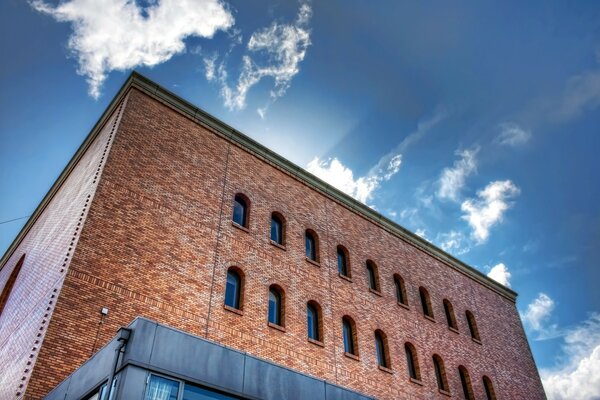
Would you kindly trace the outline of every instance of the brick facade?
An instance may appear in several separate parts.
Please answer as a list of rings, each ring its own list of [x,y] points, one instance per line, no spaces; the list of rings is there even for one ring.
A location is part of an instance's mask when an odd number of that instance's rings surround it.
[[[136,316],[143,316],[326,380],[383,399],[447,398],[437,390],[432,358],[435,353],[443,359],[452,398],[463,398],[457,366],[466,366],[471,377],[475,398],[485,398],[482,376],[490,376],[499,399],[545,399],[545,395],[510,291],[505,291],[482,278],[475,278],[422,250],[336,198],[312,187],[285,169],[216,132],[175,107],[164,103],[143,86],[126,85],[117,105],[67,178],[0,271],[1,288],[21,255],[28,254],[0,323],[0,364],[10,366],[0,374],[0,398],[15,398],[19,392],[31,399],[40,399]],[[242,313],[232,312],[223,307],[226,273],[234,265],[245,274]],[[268,287],[277,283],[285,292],[285,331],[267,326]],[[313,300],[322,308],[323,346],[307,341],[306,303]],[[359,356],[356,360],[343,354],[341,319],[346,314],[356,322]],[[238,229],[231,221],[234,194],[243,193],[251,201],[248,230]],[[378,328],[387,335],[392,371],[377,368],[374,333]],[[416,349],[422,378],[420,384],[409,381],[403,343],[411,342]],[[271,213],[277,211],[285,218],[285,248],[273,245],[269,238]],[[307,262],[304,252],[304,230],[312,229],[318,235],[320,263]],[[336,246],[340,244],[348,249],[352,281],[337,276]],[[381,293],[369,292],[365,261],[373,259],[378,269]],[[418,290],[423,285],[431,294],[434,322],[422,316]],[[395,298],[394,273],[405,279],[409,307],[400,307]],[[448,329],[442,300],[451,300],[458,324],[458,334]],[[464,311],[474,312],[482,343],[471,340]],[[99,312],[102,307],[110,309],[106,317]]]

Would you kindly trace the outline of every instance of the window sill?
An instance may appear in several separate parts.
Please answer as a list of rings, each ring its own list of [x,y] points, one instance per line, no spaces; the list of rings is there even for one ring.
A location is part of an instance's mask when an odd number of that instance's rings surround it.
[[[384,367],[380,365],[378,365],[378,369],[384,372],[391,374],[393,374],[393,370],[389,369],[391,368]]]
[[[318,262],[311,259],[307,257],[305,257],[305,260],[311,264],[312,264],[318,267],[321,267],[321,264]]]
[[[270,240],[270,244],[284,251],[286,251],[286,247],[283,245],[276,242],[272,240]]]
[[[472,337],[472,339],[471,337],[472,341],[480,345],[482,345],[482,344],[481,340]]]
[[[282,332],[286,332],[286,331],[285,327],[269,322],[268,321],[268,326],[271,328],[275,329]]]
[[[382,297],[382,293],[380,291],[370,288],[369,287],[369,292],[370,292],[380,297]]]
[[[351,278],[349,276],[343,275],[340,273],[338,273],[339,277],[351,283],[353,282]]]
[[[356,361],[360,361],[360,358],[356,355],[355,355],[351,353],[346,352],[342,353],[347,357]]]
[[[413,383],[418,385],[423,386],[423,385],[422,381],[411,377],[410,379],[409,377],[409,381]]]
[[[225,310],[226,310],[230,312],[234,313],[238,315],[243,316],[244,314],[242,310],[238,309],[235,308],[224,304],[223,306]]]
[[[423,314],[424,318],[430,321],[435,323],[436,322],[434,318],[430,316]]]
[[[451,393],[448,391],[442,389],[438,389],[439,393],[446,396],[451,397]]]
[[[458,329],[450,326],[448,326],[448,329],[453,332],[457,334],[459,334],[459,333]]]
[[[400,302],[396,303],[401,307],[406,309],[409,310],[410,310],[410,307],[406,304]]]
[[[321,341],[316,340],[311,338],[307,338],[308,342],[318,346],[320,347],[324,347],[324,343]]]
[[[232,226],[243,231],[247,233],[249,233],[249,229],[248,228],[238,224],[237,223],[232,221]]]

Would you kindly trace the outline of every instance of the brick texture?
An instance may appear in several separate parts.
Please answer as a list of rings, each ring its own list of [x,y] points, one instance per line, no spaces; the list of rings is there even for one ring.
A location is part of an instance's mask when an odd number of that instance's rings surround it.
[[[469,370],[476,399],[485,398],[482,375],[490,376],[499,399],[545,399],[544,392],[514,303],[504,297],[418,249],[254,155],[228,141],[137,89],[131,89],[121,115],[114,115],[46,211],[0,273],[0,285],[4,283],[21,253],[27,252],[26,262],[0,321],[0,341],[9,345],[0,349],[0,363],[11,366],[0,380],[2,398],[14,398],[41,321],[46,321],[40,351],[35,351],[32,376],[25,374],[26,398],[39,399],[110,339],[117,329],[140,315],[381,399],[446,399],[437,389],[431,356],[438,354],[443,358],[452,398],[463,398],[457,366],[462,365]],[[245,275],[242,314],[223,308],[226,272],[234,265]],[[267,326],[268,287],[275,283],[285,290],[285,331]],[[306,303],[313,300],[322,308],[323,347],[306,340]],[[343,354],[341,319],[346,314],[356,321],[359,355],[358,361]],[[248,230],[239,229],[231,223],[233,196],[240,191],[251,200]],[[374,334],[378,328],[386,334],[390,352],[391,372],[377,369]],[[281,248],[269,243],[270,217],[275,210],[285,218],[285,247]],[[409,381],[404,348],[405,341],[416,347],[422,378],[421,384]],[[304,255],[304,230],[313,229],[319,237],[319,265],[307,261]],[[342,243],[349,251],[352,281],[338,277],[335,246]],[[365,263],[368,258],[377,264],[382,293],[369,292]],[[393,277],[396,272],[406,280],[409,309],[397,305]],[[435,321],[423,317],[417,290],[422,285],[430,292]],[[92,198],[72,253],[65,255],[87,195]],[[442,299],[451,300],[456,316],[459,334],[447,329]],[[471,340],[464,311],[475,314],[482,344]],[[90,184],[105,148],[109,149],[99,182]],[[46,318],[46,306],[52,293],[58,296]],[[109,315],[102,317],[100,308],[108,307]],[[108,137],[116,125],[114,139]]]

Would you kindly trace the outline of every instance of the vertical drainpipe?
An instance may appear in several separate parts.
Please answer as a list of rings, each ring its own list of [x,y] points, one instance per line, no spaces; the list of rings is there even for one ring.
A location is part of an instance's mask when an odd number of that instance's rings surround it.
[[[123,354],[127,343],[130,337],[132,330],[128,328],[120,327],[117,333],[117,341],[120,342],[115,352],[113,367],[111,370],[108,381],[108,388],[107,393],[105,399],[107,400],[111,399],[112,392],[113,386],[113,382],[116,372],[121,354]]]

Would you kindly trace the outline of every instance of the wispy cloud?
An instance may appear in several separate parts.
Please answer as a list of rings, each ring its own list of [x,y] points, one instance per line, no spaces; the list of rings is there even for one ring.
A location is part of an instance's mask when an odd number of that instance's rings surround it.
[[[438,234],[435,241],[443,250],[449,253],[456,255],[460,255],[465,254],[470,251],[471,245],[467,237],[460,231],[455,230],[451,230],[450,232]]]
[[[504,263],[498,263],[489,270],[487,276],[503,285],[507,287],[511,287],[510,282],[511,274],[510,272]]]
[[[462,217],[468,222],[472,229],[472,237],[479,243],[483,243],[488,239],[491,228],[495,225],[502,221],[504,213],[512,206],[509,200],[520,194],[520,189],[509,179],[504,181],[495,181],[490,183],[482,190],[477,193],[477,198],[467,199],[461,205],[461,209],[464,213]]]
[[[532,136],[531,131],[523,128],[517,124],[512,122],[507,122],[499,125],[500,132],[498,136],[493,140],[498,144],[506,146],[515,147],[521,146],[525,144],[530,140]]]
[[[476,146],[472,148],[460,151],[456,153],[461,158],[454,162],[452,167],[446,168],[442,171],[441,176],[438,182],[439,187],[437,192],[437,196],[442,199],[457,201],[461,191],[465,185],[467,177],[476,171],[477,167],[477,162],[476,157],[480,147]]]
[[[163,0],[143,9],[133,1],[125,0],[105,0],[101,2],[90,0],[73,0],[61,2],[56,7],[41,0],[33,0],[30,4],[38,11],[49,15],[58,21],[72,23],[73,32],[67,45],[78,61],[78,73],[86,77],[90,95],[95,98],[99,97],[102,84],[110,72],[115,70],[122,71],[141,66],[155,66],[184,51],[186,47],[184,39],[188,37],[211,38],[218,30],[225,30],[234,25],[234,19],[229,10],[218,0]]]
[[[587,110],[595,109],[600,103],[600,70],[593,70],[571,77],[568,81],[560,104],[558,110],[554,110],[554,116],[562,120],[568,120],[578,116]]]

